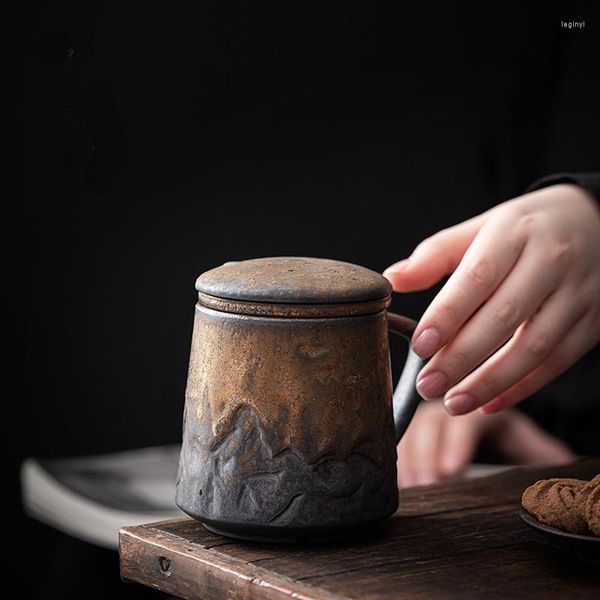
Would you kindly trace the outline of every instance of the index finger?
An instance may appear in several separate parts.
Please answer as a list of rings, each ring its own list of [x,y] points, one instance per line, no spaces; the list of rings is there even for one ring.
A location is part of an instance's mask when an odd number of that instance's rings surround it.
[[[429,357],[456,335],[460,328],[488,298],[511,270],[518,259],[525,245],[526,237],[521,228],[515,226],[514,220],[510,214],[497,213],[478,232],[455,271],[425,312],[416,329],[412,339],[413,350],[424,359]]]

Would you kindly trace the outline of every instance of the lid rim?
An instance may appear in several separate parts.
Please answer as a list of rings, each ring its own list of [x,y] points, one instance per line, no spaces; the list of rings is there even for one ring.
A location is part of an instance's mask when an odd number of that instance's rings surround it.
[[[323,306],[332,305],[342,305],[358,304],[373,301],[377,301],[382,300],[390,296],[391,292],[383,295],[363,300],[339,300],[324,302],[310,302],[306,301],[288,302],[277,300],[248,299],[237,296],[229,295],[219,295],[213,294],[203,291],[197,290],[198,294],[198,297],[203,296],[226,301],[252,303],[268,305],[275,304],[287,305],[291,306],[298,305],[319,305]]]
[[[328,318],[362,316],[378,313],[387,310],[391,303],[391,295],[372,300],[341,303],[282,303],[246,301],[234,299],[226,299],[199,292],[198,297],[198,305],[205,308],[231,314],[273,318]]]

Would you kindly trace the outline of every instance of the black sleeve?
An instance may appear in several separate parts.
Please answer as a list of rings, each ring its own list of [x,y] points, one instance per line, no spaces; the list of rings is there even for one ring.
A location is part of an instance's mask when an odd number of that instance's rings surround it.
[[[571,183],[579,185],[593,195],[600,204],[600,173],[557,173],[559,174],[550,175],[540,178],[528,187],[524,192],[529,192],[556,184],[565,183]]]

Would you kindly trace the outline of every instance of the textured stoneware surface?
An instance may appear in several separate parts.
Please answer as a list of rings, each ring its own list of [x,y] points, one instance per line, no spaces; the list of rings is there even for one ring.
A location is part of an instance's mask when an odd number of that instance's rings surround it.
[[[178,505],[191,516],[217,523],[297,528],[341,527],[382,519],[393,513],[397,506],[394,435],[391,406],[391,384],[386,313],[347,318],[317,319],[288,319],[239,316],[197,306],[187,389],[183,443],[177,494]]]
[[[387,315],[390,285],[381,275],[362,267],[324,259],[283,257],[230,263],[201,275],[198,280],[199,300],[197,304],[187,386],[183,441],[176,500],[184,511],[222,532],[270,538],[305,531],[327,531],[326,537],[346,533],[349,528],[380,520],[392,514],[397,506],[394,432]]]
[[[391,285],[382,275],[366,268],[346,262],[319,258],[293,257],[268,257],[228,263],[204,273],[197,279],[196,287],[199,292],[222,298],[261,302],[273,302],[298,304],[307,303],[326,303],[359,302],[386,297],[391,293]]]

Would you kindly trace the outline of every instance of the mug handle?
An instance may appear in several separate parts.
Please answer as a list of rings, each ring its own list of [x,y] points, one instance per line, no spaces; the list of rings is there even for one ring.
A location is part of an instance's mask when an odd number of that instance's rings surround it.
[[[409,345],[408,355],[398,383],[393,394],[393,412],[396,440],[396,444],[400,441],[415,413],[421,399],[416,389],[416,377],[427,361],[413,352]],[[415,320],[388,311],[387,316],[389,331],[404,337],[409,343],[417,324]]]

